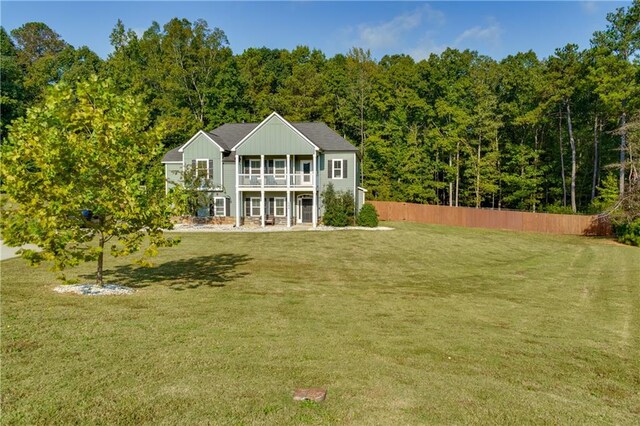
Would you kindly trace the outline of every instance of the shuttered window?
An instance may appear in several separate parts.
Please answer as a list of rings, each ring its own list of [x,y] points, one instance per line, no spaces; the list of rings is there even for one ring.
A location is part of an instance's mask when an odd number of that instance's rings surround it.
[[[203,178],[207,179],[214,174],[212,170],[209,170],[213,168],[213,160],[203,159],[197,159],[192,161],[192,166],[194,167],[196,176],[198,178]]]
[[[246,197],[245,200],[245,216],[250,217],[259,217],[261,208],[260,207],[261,197]]]
[[[328,175],[330,179],[342,179],[347,178],[348,174],[347,169],[348,171],[347,160],[341,159],[332,159],[328,161]]]
[[[226,198],[224,197],[214,197],[214,216],[226,216]]]

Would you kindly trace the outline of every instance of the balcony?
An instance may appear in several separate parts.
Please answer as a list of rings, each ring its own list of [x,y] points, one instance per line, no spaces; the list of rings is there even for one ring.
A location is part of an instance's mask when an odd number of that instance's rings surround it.
[[[296,173],[292,174],[266,174],[262,175],[256,174],[239,174],[237,180],[239,188],[252,188],[287,189],[287,182],[289,182],[289,188],[312,188],[314,179],[312,173]]]

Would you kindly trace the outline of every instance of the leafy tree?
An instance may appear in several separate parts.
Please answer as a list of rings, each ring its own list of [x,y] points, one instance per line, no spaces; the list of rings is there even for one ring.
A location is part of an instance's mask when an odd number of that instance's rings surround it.
[[[59,84],[51,89],[41,105],[30,108],[25,118],[19,118],[12,125],[8,140],[2,147],[3,168],[0,172],[6,197],[1,221],[3,238],[11,247],[29,243],[37,245],[42,251],[21,250],[21,255],[33,264],[51,260],[54,270],[61,271],[85,261],[97,261],[96,284],[103,285],[104,254],[108,251],[114,256],[130,254],[140,250],[146,236],[149,243],[143,255],[155,255],[158,247],[174,245],[177,241],[165,238],[162,230],[171,227],[168,205],[163,194],[164,183],[159,160],[162,152],[161,129],[149,126],[148,111],[139,98],[117,94],[111,81],[101,81],[94,75],[89,81],[75,85]]]
[[[209,207],[213,201],[213,193],[214,185],[213,178],[205,178],[199,175],[197,169],[191,166],[186,166],[184,170],[178,173],[177,181],[181,183],[171,188],[169,192],[169,200],[173,205],[176,213],[182,215],[197,216],[197,210],[203,207]]]
[[[574,44],[568,44],[564,48],[556,49],[555,56],[550,58],[548,62],[548,70],[551,94],[549,102],[554,103],[559,103],[566,114],[567,123],[571,153],[571,188],[570,192],[571,200],[571,207],[574,214],[577,210],[576,193],[577,165],[577,144],[574,132],[572,114],[572,110],[575,100],[575,95],[583,70],[581,59],[581,54],[578,50],[578,46]]]
[[[624,130],[631,100],[638,97],[639,92],[637,82],[633,83],[637,72],[629,62],[636,57],[640,49],[640,0],[634,0],[631,6],[624,8],[619,8],[614,12],[607,14],[608,25],[606,30],[594,33],[592,44],[602,53],[595,68],[596,78],[599,82],[597,90],[604,103],[610,105],[620,116],[619,126]],[[620,196],[624,195],[625,186],[626,148],[626,132],[620,132],[619,167],[619,186]]]
[[[0,27],[0,70],[0,89],[0,144],[7,135],[7,127],[10,122],[24,113],[24,93],[23,74],[18,64],[17,55],[17,50],[15,45],[3,27]]]
[[[355,201],[353,195],[350,191],[345,192],[339,191],[335,191],[333,184],[329,183],[325,188],[321,195],[323,200],[324,210],[324,215],[322,219],[324,224],[329,226],[342,227],[349,226],[354,224],[355,206]]]
[[[44,92],[47,86],[59,82],[61,77],[61,71],[60,54],[70,46],[54,31],[42,22],[29,22],[10,32],[17,46],[17,62],[22,68],[25,76],[24,83],[27,100],[33,101],[39,98]]]

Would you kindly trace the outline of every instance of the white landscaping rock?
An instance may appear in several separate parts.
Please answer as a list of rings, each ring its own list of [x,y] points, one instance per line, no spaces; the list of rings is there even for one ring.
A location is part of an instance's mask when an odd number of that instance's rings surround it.
[[[78,285],[63,285],[55,287],[53,290],[59,293],[72,293],[82,295],[100,296],[103,295],[126,295],[134,293],[136,291],[129,287],[113,284],[106,284],[101,287],[95,284],[80,284]]]
[[[263,228],[258,226],[244,226],[237,228],[233,225],[194,224],[176,224],[170,232],[243,232],[270,232],[313,231],[341,231],[352,230],[375,231],[387,231],[395,229],[393,228],[381,226],[373,228],[369,227],[352,226],[346,227],[332,227],[323,225],[319,225],[315,228],[308,226],[295,225],[289,228],[285,226],[268,226]]]

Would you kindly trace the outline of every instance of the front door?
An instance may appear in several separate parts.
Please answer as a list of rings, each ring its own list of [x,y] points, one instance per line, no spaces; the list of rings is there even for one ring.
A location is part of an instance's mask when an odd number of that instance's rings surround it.
[[[310,198],[302,198],[301,201],[301,208],[302,212],[301,216],[302,220],[302,223],[312,223],[313,219],[313,200]]]
[[[311,184],[311,168],[312,162],[308,160],[304,160],[299,164],[301,164],[302,176],[302,183],[305,184]]]

